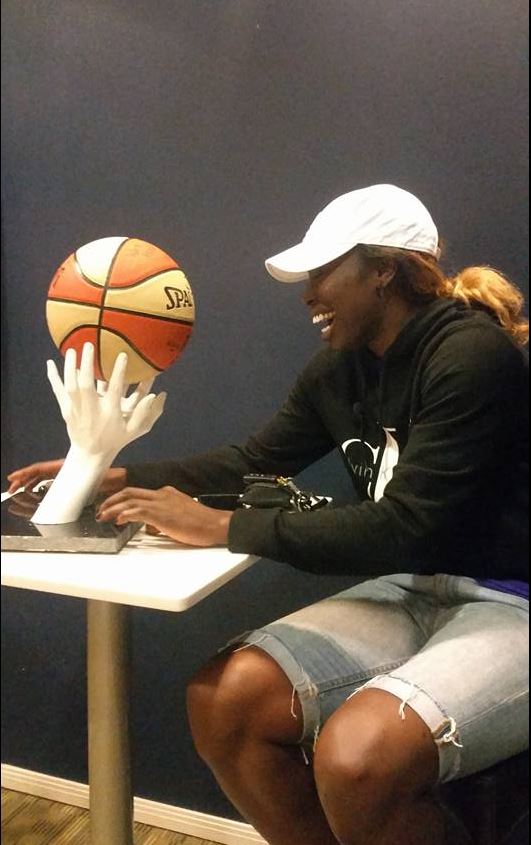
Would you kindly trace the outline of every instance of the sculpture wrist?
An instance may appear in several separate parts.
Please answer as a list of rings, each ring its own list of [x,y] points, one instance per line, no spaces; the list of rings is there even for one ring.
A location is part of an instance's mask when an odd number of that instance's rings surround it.
[[[92,502],[108,469],[111,465],[119,450],[105,453],[93,453],[76,445],[72,444],[61,469],[33,516],[32,521],[38,524],[63,524],[77,520],[86,504]]]

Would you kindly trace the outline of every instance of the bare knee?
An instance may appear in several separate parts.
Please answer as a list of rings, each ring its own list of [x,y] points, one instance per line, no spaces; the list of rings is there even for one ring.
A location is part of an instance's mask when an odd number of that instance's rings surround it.
[[[393,782],[393,767],[386,763],[385,731],[378,719],[366,718],[359,725],[341,710],[332,715],[322,730],[315,748],[314,765],[314,772],[319,795],[324,806],[334,803],[343,795],[350,796],[351,802],[356,794],[369,793],[374,801],[380,802],[385,794],[392,792]]]
[[[208,762],[213,762],[243,742],[251,740],[289,744],[298,742],[302,729],[302,721],[298,701],[292,716],[292,687],[288,679],[275,661],[264,652],[252,647],[223,654],[210,662],[193,677],[187,688],[187,707],[191,731],[198,754]]]
[[[317,742],[314,763],[315,780],[321,802],[332,829],[340,842],[372,842],[376,831],[383,829],[402,806],[414,797],[430,789],[436,780],[438,764],[437,750],[427,727],[416,713],[409,710],[404,721],[398,715],[398,699],[381,690],[367,690],[349,700],[332,715],[324,727]]]
[[[391,785],[395,782],[404,791],[421,791],[430,787],[436,782],[438,767],[438,752],[430,731],[420,716],[410,708],[406,708],[406,718],[402,719],[399,713],[399,702],[396,697],[382,690],[373,689],[362,692],[345,702],[331,717],[325,725],[317,743],[315,763],[317,773],[337,772],[339,777],[346,777],[358,783],[372,781]]]

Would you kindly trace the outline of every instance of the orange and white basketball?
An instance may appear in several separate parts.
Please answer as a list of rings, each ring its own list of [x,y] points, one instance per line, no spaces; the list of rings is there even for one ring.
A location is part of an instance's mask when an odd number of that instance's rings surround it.
[[[135,238],[121,237],[106,237],[82,246],[66,259],[56,272],[49,287],[46,309],[46,318],[53,341],[64,356],[68,348],[75,348],[79,367],[83,343],[90,342],[95,346],[95,377],[108,382],[118,353],[126,352],[128,356],[126,382],[136,383],[159,373],[171,365],[181,354],[192,332],[195,314],[194,300],[188,280],[177,262],[155,245]]]

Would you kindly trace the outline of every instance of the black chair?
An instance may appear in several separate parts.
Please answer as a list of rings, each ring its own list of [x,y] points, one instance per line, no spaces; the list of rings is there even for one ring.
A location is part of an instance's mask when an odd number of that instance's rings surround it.
[[[464,779],[445,784],[441,788],[441,797],[460,818],[469,832],[474,845],[526,845],[529,841],[529,752],[526,751],[481,772]]]

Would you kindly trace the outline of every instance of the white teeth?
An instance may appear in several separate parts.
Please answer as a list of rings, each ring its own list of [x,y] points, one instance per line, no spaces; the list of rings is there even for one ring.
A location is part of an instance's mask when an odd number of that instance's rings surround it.
[[[326,312],[328,313],[323,313],[315,315],[312,319],[313,324],[315,325],[320,323],[324,321],[325,320],[332,320],[334,316],[334,312]]]

